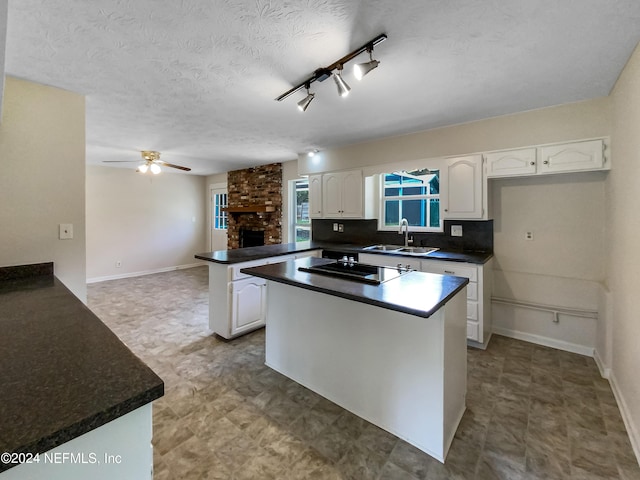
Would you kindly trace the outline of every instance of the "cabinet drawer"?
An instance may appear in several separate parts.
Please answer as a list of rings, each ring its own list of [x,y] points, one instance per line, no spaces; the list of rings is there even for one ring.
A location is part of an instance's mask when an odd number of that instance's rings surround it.
[[[466,263],[450,262],[440,261],[422,260],[422,271],[426,272],[435,273],[446,275],[453,275],[467,278],[472,282],[477,282],[477,267]]]
[[[471,320],[478,320],[478,303],[474,301],[467,301],[467,318]]]
[[[467,338],[475,341],[479,341],[479,323],[477,322],[471,321],[467,321]]]
[[[239,263],[229,267],[228,270],[228,280],[233,281],[241,279],[250,277],[250,275],[245,274],[240,271],[241,269],[251,267],[257,266],[266,265],[270,259],[261,259],[252,261]],[[270,263],[275,263],[274,261]]]
[[[467,299],[470,300],[478,300],[478,284],[474,282],[471,282],[467,284]]]

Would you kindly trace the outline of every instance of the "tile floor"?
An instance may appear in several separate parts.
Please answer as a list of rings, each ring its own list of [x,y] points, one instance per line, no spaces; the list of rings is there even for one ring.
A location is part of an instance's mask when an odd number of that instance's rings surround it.
[[[640,479],[640,471],[608,382],[600,377],[593,359],[494,335],[487,351],[468,349],[468,407],[444,465],[392,435],[368,423],[264,366],[264,329],[229,342],[214,337],[208,329],[208,267],[197,268],[88,285],[89,307],[139,356],[165,380],[166,395],[154,404],[154,449],[155,479],[358,479],[399,480],[432,479]]]

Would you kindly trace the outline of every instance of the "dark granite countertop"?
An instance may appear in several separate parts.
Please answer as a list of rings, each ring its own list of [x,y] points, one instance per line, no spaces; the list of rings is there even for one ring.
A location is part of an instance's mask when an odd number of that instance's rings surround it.
[[[334,277],[300,271],[298,267],[307,267],[335,262],[332,260],[309,257],[297,260],[241,269],[242,272],[269,280],[331,295],[413,315],[428,318],[446,303],[468,283],[468,279],[454,276],[449,276],[413,271],[378,285],[370,285],[356,281],[346,280]]]
[[[0,452],[23,453],[42,453],[105,424],[162,396],[164,392],[164,382],[127,348],[125,344],[52,274],[42,274],[31,266],[25,266],[28,270],[37,272],[35,276],[15,275],[17,267],[6,267],[15,271],[8,275],[2,274],[8,270],[0,268],[0,365]],[[0,463],[0,472],[15,465]]]
[[[364,250],[365,245],[347,244],[324,242],[316,242],[312,241],[255,247],[251,247],[231,250],[222,250],[196,254],[195,258],[221,264],[232,264],[272,257],[319,249],[359,253],[369,253],[377,255],[400,256],[428,260],[442,260],[480,264],[484,264],[493,257],[493,252],[461,251],[441,249],[426,256],[420,256],[389,252],[380,252]]]
[[[280,256],[318,249],[322,249],[325,243],[307,242],[292,243],[243,248],[230,250],[221,250],[210,252],[196,254],[195,258],[221,264],[232,264],[273,257]]]

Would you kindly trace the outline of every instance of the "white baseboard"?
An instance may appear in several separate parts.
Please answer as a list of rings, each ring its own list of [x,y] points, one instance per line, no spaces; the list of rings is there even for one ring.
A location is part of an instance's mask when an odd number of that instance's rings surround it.
[[[576,344],[538,335],[494,326],[492,330],[495,334],[517,339],[566,351],[592,357],[594,356],[594,348],[583,345]]]
[[[203,261],[200,263],[196,263],[169,267],[165,267],[157,269],[135,272],[133,272],[115,275],[87,278],[86,283],[89,284],[101,282],[110,280],[114,280],[142,276],[152,274],[178,270],[191,268],[206,265]]]
[[[611,372],[610,368],[606,366],[598,352],[595,348],[593,357],[599,370],[602,377],[608,379],[610,378]]]
[[[631,416],[629,412],[627,404],[618,386],[614,373],[610,371],[609,382],[610,384],[628,434],[634,453],[640,466],[640,435],[637,429],[631,420]]]

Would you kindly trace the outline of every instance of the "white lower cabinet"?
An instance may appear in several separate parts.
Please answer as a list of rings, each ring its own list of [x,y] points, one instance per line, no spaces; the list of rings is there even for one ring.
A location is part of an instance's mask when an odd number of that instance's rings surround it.
[[[236,281],[229,283],[229,292],[232,306],[230,312],[231,335],[235,336],[247,331],[257,328],[265,324],[266,286],[266,280],[255,277],[245,279]]]
[[[225,264],[211,263],[209,267],[209,328],[223,338],[230,339],[264,326],[266,315],[266,280],[243,273],[241,269],[281,262],[309,256],[320,256],[322,250],[312,250],[286,255],[272,257],[229,265]]]
[[[466,263],[435,260],[422,260],[422,271],[469,278],[469,283],[467,287],[467,338],[471,345],[486,348],[491,334],[491,317],[490,304],[492,285],[492,260],[482,265]]]
[[[374,265],[395,267],[399,265],[405,266],[407,265],[416,270],[444,275],[453,275],[468,278],[470,282],[467,286],[467,339],[471,345],[486,348],[491,332],[490,302],[492,285],[492,260],[482,265],[467,263],[425,259],[421,260],[414,258],[375,254],[359,254],[360,263]]]

